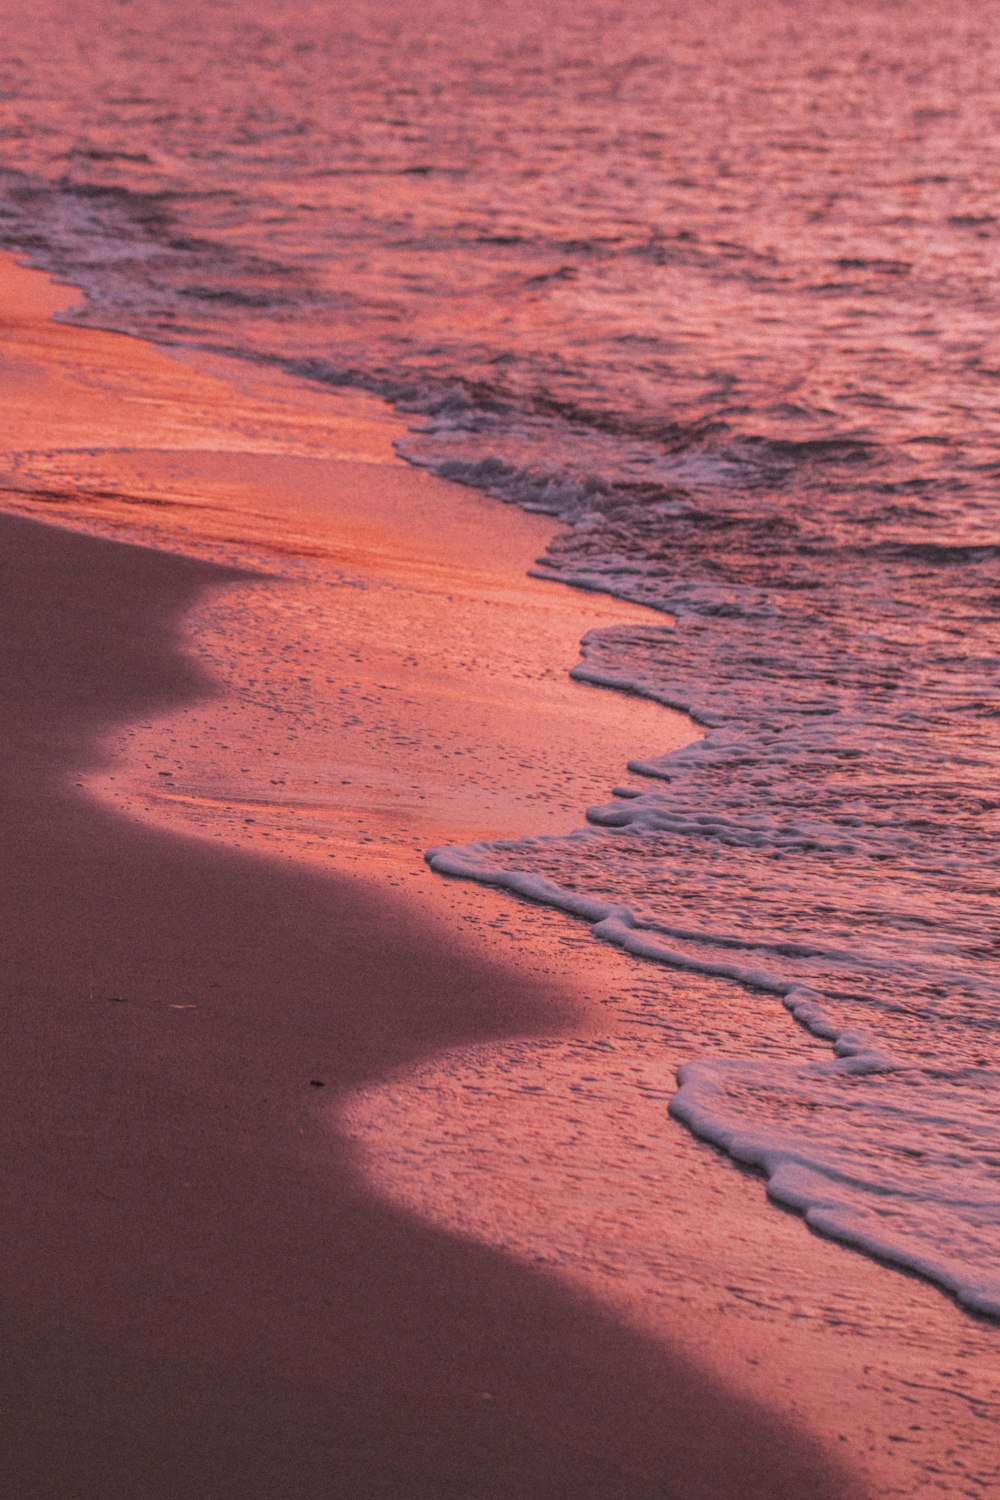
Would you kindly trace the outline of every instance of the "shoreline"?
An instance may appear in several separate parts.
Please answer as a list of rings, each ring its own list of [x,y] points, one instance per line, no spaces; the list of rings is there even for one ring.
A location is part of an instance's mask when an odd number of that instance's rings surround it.
[[[6,1227],[23,1361],[7,1410],[21,1412],[12,1494],[87,1495],[130,1474],[136,1493],[277,1494],[293,1481],[329,1494],[664,1494],[682,1471],[684,1496],[918,1494],[905,1461],[924,1466],[945,1430],[975,1432],[965,1392],[943,1392],[920,1408],[931,1434],[891,1437],[932,1360],[986,1361],[986,1342],[937,1293],[810,1236],[763,1201],[763,1192],[667,1121],[668,1050],[639,1108],[616,1123],[665,1152],[659,1190],[680,1170],[670,1215],[648,1213],[631,1243],[637,1203],[602,1201],[601,1231],[620,1254],[586,1261],[595,1185],[545,1193],[551,1254],[527,1264],[544,1232],[531,1173],[498,1173],[493,1154],[499,1128],[508,1162],[552,1149],[539,1082],[571,1087],[584,1045],[592,1062],[610,1018],[596,1009],[594,992],[668,984],[680,1004],[709,1005],[718,997],[658,970],[641,974],[554,915],[454,885],[422,869],[421,830],[449,843],[489,804],[493,826],[479,834],[529,827],[555,804],[543,744],[572,698],[612,733],[622,705],[614,695],[562,683],[548,635],[532,643],[550,666],[539,716],[539,666],[528,670],[522,630],[493,630],[474,611],[484,595],[512,614],[572,632],[574,619],[629,611],[528,580],[515,588],[517,547],[552,528],[415,473],[391,458],[390,429],[375,404],[258,383],[258,394],[115,335],[40,323],[62,297],[37,273],[17,273],[31,330],[17,373],[24,444],[9,472],[23,488],[14,504],[65,524],[153,542],[187,557],[2,521],[20,597],[7,601],[7,634],[35,620],[38,669],[18,668],[6,691],[39,717],[35,737],[7,755],[12,787],[40,770],[40,746],[53,751],[45,799],[18,794],[8,810],[21,859],[7,876],[10,1001],[21,1006],[8,1095],[24,1128],[12,1161],[25,1212]],[[358,786],[316,804],[304,791],[318,743],[283,737],[281,791],[267,790],[276,699],[305,674],[277,667],[266,692],[216,655],[255,588],[258,609],[272,609],[263,640],[296,642],[300,666],[332,630],[308,589],[335,568],[338,642],[361,612],[355,709],[380,681],[386,694],[419,696],[402,667],[419,621],[426,653],[439,635],[434,599],[465,621],[466,637],[431,669],[418,662],[429,708],[382,700],[347,739],[322,732],[322,756],[368,756],[370,814],[397,777],[403,739],[424,740],[451,702],[456,750],[514,730],[503,762],[520,794],[491,785],[491,766],[468,777],[456,802],[455,761],[417,763],[431,807],[401,797],[380,832],[356,820]],[[71,668],[41,662],[50,599],[59,596]],[[618,772],[599,744],[567,788],[559,817],[587,780]],[[192,755],[222,714],[233,735],[233,758]],[[483,1057],[511,1064],[527,1114],[515,1115]],[[468,720],[485,662],[496,674],[493,714]],[[287,552],[300,592],[252,579]],[[379,640],[375,622],[409,601],[405,641]],[[872,1326],[855,1336],[841,1313],[871,1300]],[[79,403],[62,402],[55,442],[47,374]],[[144,412],[109,410],[142,379]],[[645,1281],[652,1234],[673,1244]],[[569,1166],[601,1141],[589,1120]],[[433,568],[419,558],[414,530],[436,542]],[[57,1419],[45,1389],[62,1359]],[[176,1425],[193,1435],[191,1452],[177,1453]]]

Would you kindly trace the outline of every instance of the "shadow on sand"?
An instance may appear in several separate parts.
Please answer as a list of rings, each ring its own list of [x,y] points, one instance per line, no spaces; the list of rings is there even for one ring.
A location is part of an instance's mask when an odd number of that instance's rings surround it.
[[[178,647],[180,618],[204,588],[240,577],[202,564],[7,518],[0,520],[0,698],[4,712],[0,953],[5,1210],[0,1218],[5,1314],[3,1492],[20,1500],[256,1500],[318,1496],[349,1500],[637,1500],[641,1497],[854,1500],[862,1488],[787,1422],[735,1397],[671,1349],[641,1337],[543,1273],[409,1220],[366,1194],[350,1165],[331,1156],[327,1106],[332,1088],[351,1088],[442,1047],[544,1030],[567,1020],[566,1002],[430,930],[399,899],[360,884],[140,826],[97,805],[72,785],[111,727],[209,689]]]

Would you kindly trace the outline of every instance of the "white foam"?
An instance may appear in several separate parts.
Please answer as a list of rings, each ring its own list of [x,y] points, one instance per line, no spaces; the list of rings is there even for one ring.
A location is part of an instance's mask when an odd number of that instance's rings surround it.
[[[640,958],[737,983],[759,993],[779,996],[797,1023],[832,1047],[831,1060],[801,1065],[765,1058],[702,1059],[683,1066],[669,1112],[695,1133],[766,1176],[770,1197],[801,1214],[813,1229],[936,1281],[970,1310],[1000,1318],[1000,1209],[994,1168],[1000,1157],[1000,1122],[991,1098],[998,1076],[984,1069],[955,1073],[895,1053],[875,1032],[837,1018],[858,1013],[783,971],[783,960],[850,971],[851,950],[804,943],[755,941],[724,930],[663,921],[662,904],[654,917],[640,917],[631,907],[567,888],[554,879],[500,862],[527,849],[545,852],[568,841],[538,840],[434,850],[426,857],[435,870],[500,887],[588,922],[596,937]],[[710,819],[695,825],[711,838],[716,832]],[[887,962],[872,956],[870,966],[885,973]],[[583,830],[572,837],[577,846],[589,837]]]

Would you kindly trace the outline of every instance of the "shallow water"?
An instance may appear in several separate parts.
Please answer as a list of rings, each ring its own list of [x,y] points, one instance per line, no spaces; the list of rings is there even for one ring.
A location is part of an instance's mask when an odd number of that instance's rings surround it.
[[[669,760],[652,759],[575,834],[439,852],[433,863],[565,907],[638,955],[730,980],[828,1042],[810,1063],[696,1047],[671,1108],[693,1128],[768,1173],[772,1192],[826,1232],[929,1274],[977,1310],[1000,1314],[997,833],[998,529],[998,38],[991,7],[834,3],[806,21],[797,5],[553,4],[540,30],[535,7],[398,3],[272,5],[265,25],[247,3],[70,6],[49,0],[5,20],[7,45],[0,71],[0,237],[88,290],[81,320],[272,363],[321,383],[370,388],[413,415],[411,461],[566,520],[543,573],[672,611],[678,626],[623,627],[590,637],[580,675],[689,709],[710,733]]]

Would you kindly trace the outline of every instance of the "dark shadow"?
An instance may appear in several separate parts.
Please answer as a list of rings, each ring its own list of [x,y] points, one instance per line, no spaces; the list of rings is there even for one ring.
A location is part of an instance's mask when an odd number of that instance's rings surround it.
[[[2,1490],[14,1500],[307,1500],[599,1500],[724,1500],[853,1500],[863,1488],[788,1422],[732,1395],[688,1360],[631,1331],[542,1272],[412,1221],[367,1195],[345,1158],[334,1160],[327,1122],[330,1094],[446,1046],[546,1030],[567,1020],[567,1001],[429,931],[400,899],[345,880],[149,829],[96,805],[72,784],[111,726],[207,689],[178,649],[180,616],[205,587],[241,576],[191,561],[0,518],[0,695],[4,716],[0,885],[0,1096],[6,1121],[0,1237],[4,1314]]]

